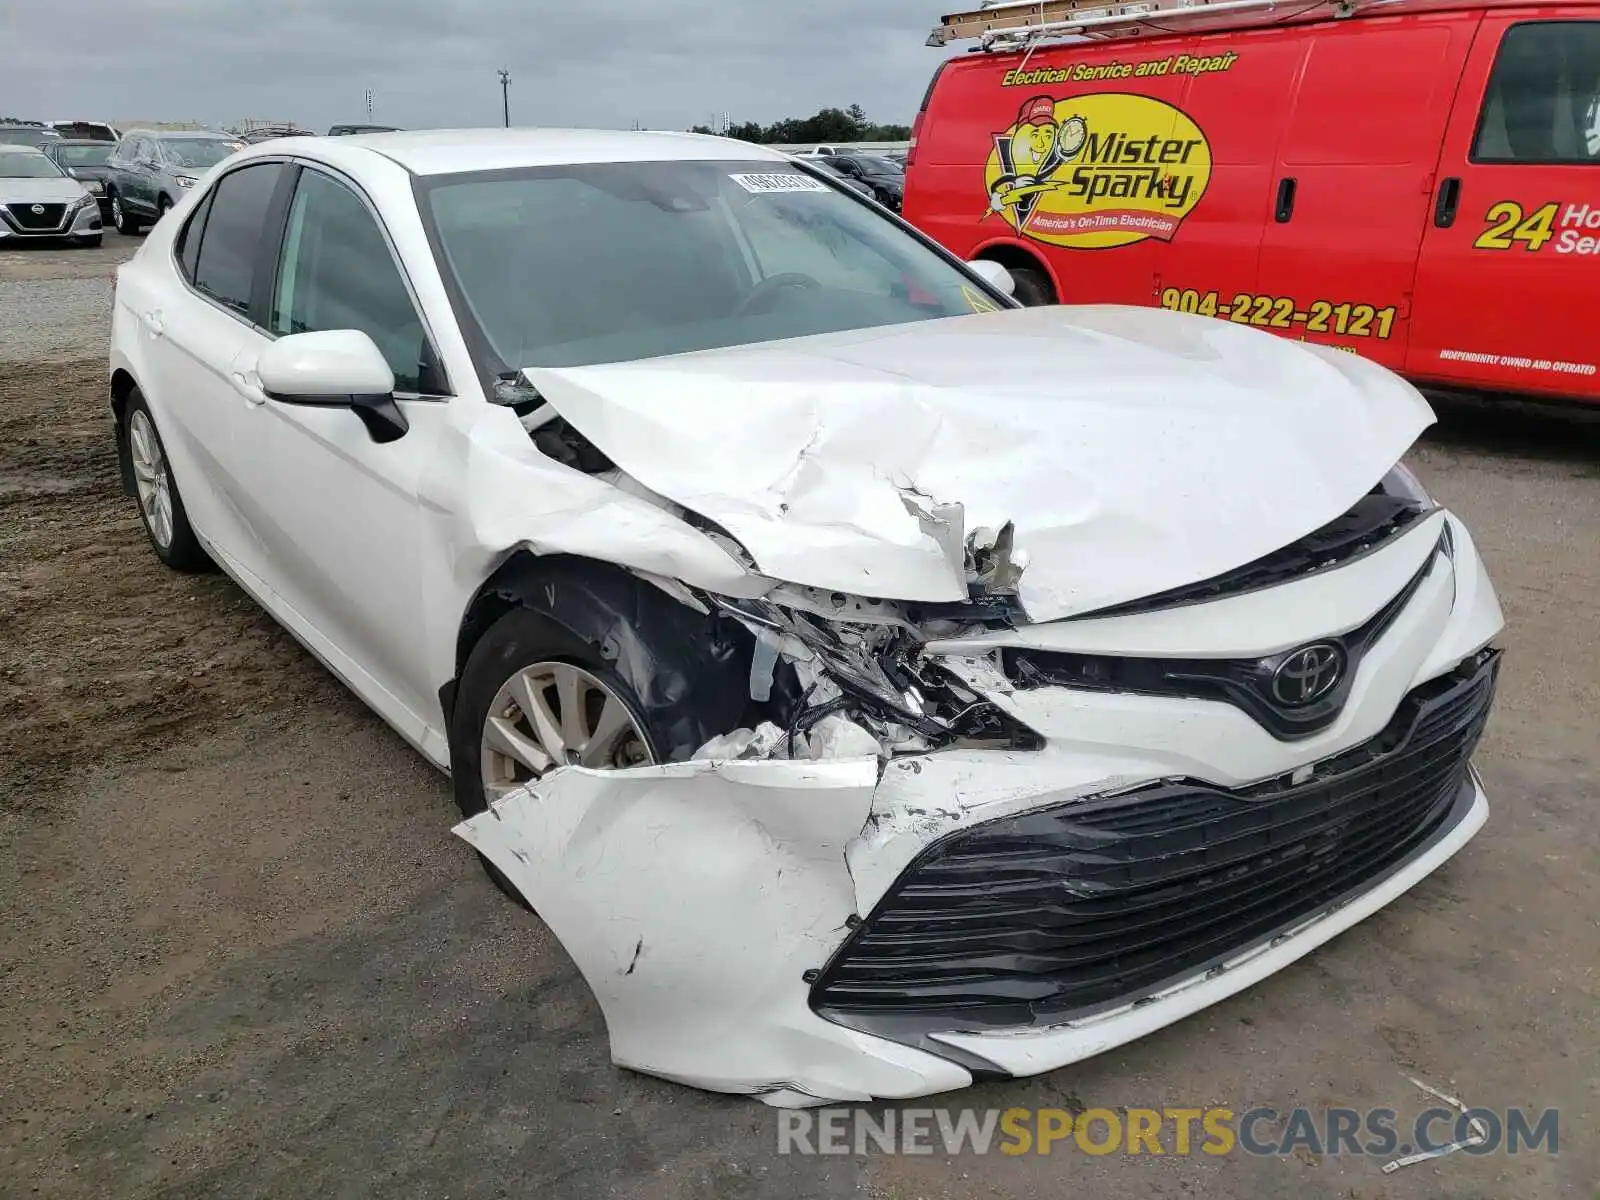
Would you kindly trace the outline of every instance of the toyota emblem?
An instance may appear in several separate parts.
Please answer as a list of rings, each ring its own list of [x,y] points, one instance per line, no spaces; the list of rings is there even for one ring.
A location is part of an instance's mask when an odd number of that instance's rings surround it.
[[[45,207],[41,204],[36,203],[31,206],[31,212],[36,215],[42,215],[46,212]]]
[[[1342,680],[1346,667],[1346,655],[1342,646],[1332,642],[1319,642],[1302,647],[1288,654],[1280,663],[1272,675],[1270,687],[1272,698],[1284,708],[1298,708],[1310,705],[1328,696]]]

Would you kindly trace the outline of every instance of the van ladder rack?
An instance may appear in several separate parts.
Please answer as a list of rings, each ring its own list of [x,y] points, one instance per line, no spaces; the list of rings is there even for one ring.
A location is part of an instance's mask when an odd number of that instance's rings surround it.
[[[1204,25],[1249,24],[1280,9],[1287,16],[1298,16],[1326,6],[1336,18],[1350,16],[1362,0],[1267,0],[1138,0],[1108,4],[1101,0],[988,0],[978,9],[944,16],[928,37],[927,46],[942,47],[956,41],[979,39],[983,49],[1021,49],[1049,39],[1072,36],[1099,37],[1136,34],[1147,21],[1169,22],[1199,19]]]

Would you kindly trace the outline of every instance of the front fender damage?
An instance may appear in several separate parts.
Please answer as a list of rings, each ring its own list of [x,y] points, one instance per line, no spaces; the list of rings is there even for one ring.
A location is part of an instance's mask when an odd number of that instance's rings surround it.
[[[565,486],[545,500],[498,487],[485,492],[524,496],[515,511],[478,510],[477,535],[486,544],[519,542],[539,555],[580,554],[614,564],[707,620],[736,622],[748,633],[747,722],[656,766],[601,772],[565,765],[496,801],[455,830],[504,874],[561,941],[598,999],[618,1065],[712,1090],[753,1095],[778,1106],[916,1096],[968,1085],[971,1071],[953,1056],[864,1034],[819,1017],[809,1006],[810,984],[915,853],[955,827],[1034,802],[1052,787],[1038,736],[925,650],[930,641],[1026,623],[1016,592],[1026,564],[1009,525],[967,530],[963,509],[905,488],[899,499],[943,551],[938,569],[954,579],[959,600],[923,604],[850,595],[776,581],[727,532],[637,483],[535,407],[521,421]],[[484,472],[526,467],[486,453],[477,464]]]
[[[609,772],[563,767],[458,826],[455,831],[509,876],[571,954],[602,1008],[616,1064],[711,1090],[757,1095],[781,1105],[937,1091],[969,1083],[965,1070],[934,1056],[828,1025],[808,1009],[805,972],[820,967],[846,935],[859,908],[845,853],[869,821],[879,770],[876,757],[819,762],[799,760],[704,760]]]

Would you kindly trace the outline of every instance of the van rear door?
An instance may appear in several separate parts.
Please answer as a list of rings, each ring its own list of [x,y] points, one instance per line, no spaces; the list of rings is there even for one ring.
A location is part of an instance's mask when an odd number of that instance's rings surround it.
[[[1548,19],[1551,9],[1496,11],[1482,21],[1446,137],[1435,198],[1419,265],[1407,375],[1441,383],[1600,400],[1600,335],[1596,334],[1595,298],[1600,292],[1600,6],[1566,9],[1560,19]]]
[[[1255,293],[1232,300],[1227,314],[1231,321],[1267,327],[1289,336],[1350,348],[1394,369],[1403,364],[1418,254],[1429,215],[1433,177],[1453,98],[1472,43],[1477,14],[1445,13],[1420,16],[1360,18],[1316,27],[1280,148],[1270,210],[1260,253]]]

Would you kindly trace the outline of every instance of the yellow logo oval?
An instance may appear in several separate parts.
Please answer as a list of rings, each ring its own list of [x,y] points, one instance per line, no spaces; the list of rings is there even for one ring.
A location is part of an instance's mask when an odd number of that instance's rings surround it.
[[[1149,97],[1122,93],[1094,93],[1057,100],[1043,94],[1024,102],[1013,125],[996,135],[984,176],[990,204],[984,218],[1000,217],[1023,237],[1066,248],[1097,249],[1122,246],[1153,238],[1169,242],[1202,197],[1213,166],[1209,144],[1199,126],[1179,108]]]

